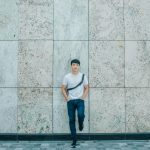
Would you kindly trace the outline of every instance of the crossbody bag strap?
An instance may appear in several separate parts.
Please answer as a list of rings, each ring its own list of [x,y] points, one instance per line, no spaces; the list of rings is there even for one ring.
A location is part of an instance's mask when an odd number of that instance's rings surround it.
[[[80,83],[74,87],[73,88],[69,88],[68,87],[67,92],[70,90],[73,90],[74,89],[81,85],[84,79],[84,73],[82,76],[82,79]]]

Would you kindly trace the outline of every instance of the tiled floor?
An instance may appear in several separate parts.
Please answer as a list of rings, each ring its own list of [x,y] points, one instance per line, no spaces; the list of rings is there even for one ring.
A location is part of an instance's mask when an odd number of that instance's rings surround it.
[[[100,141],[96,140],[94,141],[79,141],[77,142],[78,144],[75,149],[82,150],[150,150],[150,141],[148,140],[142,140],[138,141],[132,140],[133,141],[127,140],[123,140],[105,141]],[[74,149],[70,147],[71,143],[71,141],[20,141],[16,142],[12,141],[0,141],[0,150],[65,150]]]

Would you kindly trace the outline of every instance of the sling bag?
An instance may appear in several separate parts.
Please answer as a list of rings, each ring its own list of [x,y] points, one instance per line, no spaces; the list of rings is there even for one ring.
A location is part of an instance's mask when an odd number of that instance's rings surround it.
[[[82,79],[80,83],[74,87],[73,88],[69,88],[68,87],[67,92],[70,90],[72,90],[76,88],[82,84],[84,79],[84,73],[82,76]]]

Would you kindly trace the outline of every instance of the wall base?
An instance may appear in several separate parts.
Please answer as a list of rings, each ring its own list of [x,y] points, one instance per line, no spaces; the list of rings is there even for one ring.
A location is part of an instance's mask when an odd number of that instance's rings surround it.
[[[78,141],[79,140],[150,140],[150,133],[117,133],[101,133],[97,134],[93,133],[86,133],[82,134],[77,134]],[[0,136],[0,141],[43,141],[60,140],[71,140],[71,138],[70,134],[37,134],[4,134],[1,133]]]

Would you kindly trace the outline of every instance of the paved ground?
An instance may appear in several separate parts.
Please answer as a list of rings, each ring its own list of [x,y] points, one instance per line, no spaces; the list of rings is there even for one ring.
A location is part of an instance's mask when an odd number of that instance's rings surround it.
[[[115,140],[113,141],[78,141],[78,144],[76,148],[74,149],[79,150],[150,150],[150,140],[142,140],[138,141],[132,140],[134,141],[124,140]],[[0,141],[0,150],[68,150],[73,149],[75,148],[70,148],[71,142],[72,141],[31,141],[20,141],[16,142],[12,141]]]

